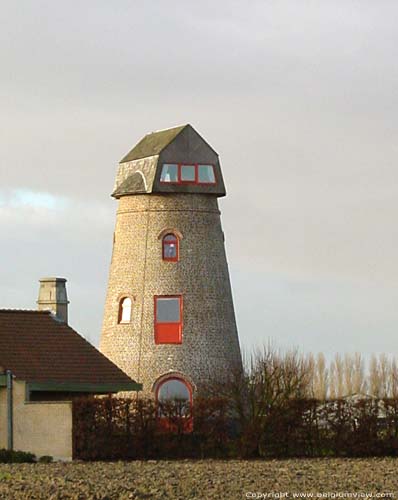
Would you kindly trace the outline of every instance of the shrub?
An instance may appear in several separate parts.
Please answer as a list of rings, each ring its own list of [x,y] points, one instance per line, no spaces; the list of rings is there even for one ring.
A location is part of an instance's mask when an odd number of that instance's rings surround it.
[[[16,451],[12,450],[0,449],[0,463],[32,463],[36,462],[36,456],[30,452]]]
[[[157,406],[152,399],[89,398],[73,401],[73,457],[85,460],[122,460],[176,458],[273,458],[335,456],[356,457],[398,455],[398,399],[342,399],[322,401],[297,397],[267,405],[261,405],[261,410],[238,412],[231,398],[199,395],[194,400],[192,410],[177,404],[164,404]]]
[[[52,463],[53,461],[53,457],[48,455],[44,455],[40,457],[38,461],[40,463]]]

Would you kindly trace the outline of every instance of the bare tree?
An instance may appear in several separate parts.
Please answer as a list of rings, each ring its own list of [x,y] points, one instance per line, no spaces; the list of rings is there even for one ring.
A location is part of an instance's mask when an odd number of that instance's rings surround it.
[[[344,358],[343,364],[344,376],[344,395],[352,395],[354,391],[353,390],[353,384],[354,370],[353,359],[351,355],[345,353]]]
[[[385,398],[389,396],[390,392],[390,384],[391,366],[387,356],[384,352],[379,355],[379,367],[380,389],[380,397]]]
[[[375,397],[380,397],[381,391],[381,387],[380,372],[379,365],[377,357],[373,354],[371,357],[369,367],[369,387],[371,395]]]
[[[362,357],[360,353],[356,352],[353,358],[353,378],[352,382],[353,384],[352,389],[353,387],[353,393],[360,394],[366,391],[365,371],[364,364]]]
[[[251,359],[249,375],[250,385],[255,388],[256,393],[262,402],[263,406],[271,406],[277,404],[281,404],[288,399],[305,397],[310,391],[311,378],[310,365],[307,359],[296,350],[291,350],[285,353],[278,351],[269,345],[260,350],[256,351]]]
[[[318,353],[316,361],[313,375],[314,381],[313,385],[314,387],[314,398],[321,400],[326,400],[328,392],[329,375],[324,354],[322,353]]]
[[[391,360],[390,369],[390,397],[394,398],[398,398],[398,368],[397,363],[395,358]]]
[[[336,374],[335,365],[333,361],[330,363],[329,374],[329,398],[332,399],[336,399],[337,397],[337,389]]]
[[[236,418],[242,431],[246,436],[243,441],[251,454],[259,454],[263,443],[264,432],[267,424],[267,418],[273,411],[282,411],[291,399],[306,398],[311,395],[311,356],[304,357],[296,349],[285,352],[276,349],[270,343],[262,348],[258,348],[244,358],[243,371],[238,369],[230,373],[220,381],[220,377],[215,375],[209,379],[209,383],[201,387],[201,395],[210,395],[227,399],[230,415]]]
[[[344,366],[343,361],[340,355],[337,353],[334,358],[333,362],[334,366],[335,388],[336,393],[336,397],[339,398],[343,397],[345,395],[344,372]]]

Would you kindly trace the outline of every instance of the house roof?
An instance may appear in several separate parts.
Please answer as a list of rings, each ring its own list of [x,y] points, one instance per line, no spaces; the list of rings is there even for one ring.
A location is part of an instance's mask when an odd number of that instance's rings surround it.
[[[157,155],[168,145],[173,141],[176,137],[188,124],[176,127],[153,132],[146,135],[133,148],[119,163],[122,163]]]
[[[73,386],[77,390],[87,388],[81,392],[116,392],[120,390],[138,390],[141,386],[135,382],[73,329],[65,323],[59,321],[48,311],[8,310],[0,310],[0,366],[11,371],[16,378],[37,384],[43,390],[67,390]]]

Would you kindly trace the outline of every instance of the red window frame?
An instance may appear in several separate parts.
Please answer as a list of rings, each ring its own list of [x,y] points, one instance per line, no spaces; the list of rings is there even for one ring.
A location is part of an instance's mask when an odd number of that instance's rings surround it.
[[[188,390],[189,394],[189,401],[191,405],[192,403],[192,399],[193,391],[190,383],[187,382],[183,377],[175,375],[173,375],[163,379],[157,383],[155,395],[156,395],[156,400],[158,403],[159,399],[159,393],[161,386],[168,382],[175,380],[180,382],[184,384]]]
[[[165,416],[160,415],[158,410],[157,413],[159,420],[160,428],[165,431],[175,433],[180,430],[184,433],[189,433],[193,431],[193,419],[192,415],[193,399],[193,390],[191,384],[182,377],[173,375],[162,380],[157,384],[155,392],[155,401],[158,409],[159,403],[159,392],[163,384],[168,382],[174,380],[178,381],[184,384],[188,391],[189,395],[189,405],[190,411],[188,416],[183,416],[182,421],[174,422]]]
[[[171,232],[166,234],[162,237],[162,259],[165,261],[173,262],[177,262],[179,259],[179,240],[178,236],[174,233]],[[168,257],[165,252],[166,246],[174,242],[175,243],[176,249],[176,255],[173,257]],[[165,241],[166,236],[172,236],[174,237],[174,241]]]
[[[177,182],[162,181],[160,178],[160,183],[166,185],[170,184],[179,185],[186,185],[184,184],[193,185],[216,185],[217,181],[216,172],[214,164],[208,163],[175,163],[171,162],[169,163],[165,163],[162,165],[162,169],[164,164],[168,164],[177,165]],[[214,178],[214,182],[199,182],[199,167],[204,165],[212,167],[213,171]],[[191,180],[186,181],[182,180],[181,172],[184,166],[195,166],[195,181],[189,181]]]
[[[155,344],[182,344],[183,324],[183,295],[154,295],[154,334]],[[179,322],[157,322],[157,299],[169,299],[171,298],[175,298],[179,299],[179,306],[180,318]]]
[[[216,171],[214,164],[208,163],[197,163],[196,166],[196,174],[197,184],[200,185],[215,185],[217,184],[217,180]],[[199,179],[199,166],[211,166],[213,171],[214,178],[214,182],[200,182]]]

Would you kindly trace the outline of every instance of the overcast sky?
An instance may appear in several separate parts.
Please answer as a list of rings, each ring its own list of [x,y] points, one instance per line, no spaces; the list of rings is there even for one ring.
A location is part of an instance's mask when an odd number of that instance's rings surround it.
[[[241,344],[247,348],[273,339],[280,347],[296,346],[311,352],[387,352],[398,355],[398,182],[398,1],[315,0],[186,1],[95,0],[91,1],[3,1],[1,5],[0,56],[0,211],[1,249],[0,307],[36,308],[39,277],[55,275],[67,278],[70,303],[70,324],[95,345],[99,341],[117,202],[110,197],[118,162],[147,132],[190,122],[219,153],[228,195],[220,202]]]

